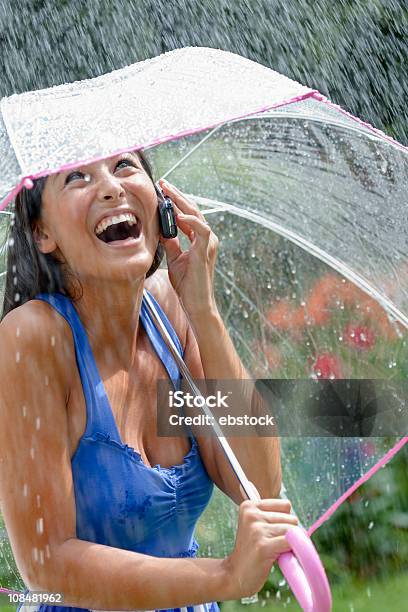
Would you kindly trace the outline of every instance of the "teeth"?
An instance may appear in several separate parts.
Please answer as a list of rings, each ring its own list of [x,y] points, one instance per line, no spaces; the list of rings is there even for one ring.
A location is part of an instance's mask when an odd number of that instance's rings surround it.
[[[114,216],[109,218],[104,219],[99,223],[95,229],[96,236],[100,234],[104,231],[111,225],[128,221],[129,225],[133,225],[137,223],[137,219],[133,213],[125,213],[127,214],[122,214],[118,216]]]

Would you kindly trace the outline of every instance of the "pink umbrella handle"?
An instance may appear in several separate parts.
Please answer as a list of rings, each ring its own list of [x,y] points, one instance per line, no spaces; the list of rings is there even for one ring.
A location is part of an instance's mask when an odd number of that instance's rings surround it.
[[[278,559],[279,566],[287,582],[304,612],[330,612],[332,608],[332,600],[330,588],[325,571],[315,548],[311,540],[304,530],[300,527],[296,526],[287,531],[285,537],[291,547],[293,552],[289,552],[281,554]]]

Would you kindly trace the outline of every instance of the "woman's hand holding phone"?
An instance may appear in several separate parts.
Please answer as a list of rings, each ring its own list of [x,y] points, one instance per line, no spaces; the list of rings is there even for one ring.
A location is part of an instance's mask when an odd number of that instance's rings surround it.
[[[216,308],[213,290],[213,282],[216,258],[218,247],[218,239],[206,221],[204,216],[195,203],[190,200],[175,187],[166,181],[161,180],[160,185],[164,195],[170,197],[173,203],[178,228],[188,237],[190,244],[188,250],[182,251],[178,237],[170,239],[159,238],[166,251],[169,277],[174,289],[177,293],[186,312],[193,317],[207,314],[210,310]]]

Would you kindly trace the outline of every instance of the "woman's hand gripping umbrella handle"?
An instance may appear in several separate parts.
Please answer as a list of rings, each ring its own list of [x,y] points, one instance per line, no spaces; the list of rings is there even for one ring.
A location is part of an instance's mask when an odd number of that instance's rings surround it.
[[[287,532],[285,536],[293,552],[281,554],[278,559],[278,563],[289,585],[303,610],[307,612],[330,612],[332,605],[330,587],[323,567],[313,543],[301,527],[292,527]],[[231,466],[247,498],[253,501],[259,500],[259,495],[252,483],[247,479],[243,470],[222,431],[208,406],[203,402],[202,411],[210,417],[209,422],[214,423],[213,428]],[[148,293],[144,291],[145,301],[157,328],[165,341],[183,377],[196,397],[202,397],[201,392],[195,384],[190,372],[177,350],[171,337],[157,313]]]
[[[293,551],[282,553],[278,558],[278,564],[288,584],[302,609],[306,612],[329,612],[332,608],[332,601],[330,588],[325,571],[317,552],[311,540],[303,528],[298,526],[289,528],[285,536]],[[242,482],[237,473],[235,472],[240,481],[241,489],[248,499],[258,501],[260,497],[258,492],[251,482],[244,477],[246,482]],[[286,497],[283,492],[280,497]]]

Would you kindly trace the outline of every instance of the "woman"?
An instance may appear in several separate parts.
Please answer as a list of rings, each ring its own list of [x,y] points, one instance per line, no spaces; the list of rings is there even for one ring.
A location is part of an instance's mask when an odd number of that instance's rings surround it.
[[[36,180],[34,188],[17,195],[9,252],[4,312],[0,330],[1,353],[0,362],[0,445],[2,510],[18,567],[28,589],[64,594],[63,607],[40,605],[39,610],[115,609],[165,609],[205,604],[205,610],[218,610],[216,602],[254,594],[263,584],[278,554],[289,549],[283,534],[295,521],[287,501],[274,499],[281,489],[278,438],[235,438],[232,442],[241,464],[264,500],[247,502],[215,437],[159,438],[156,433],[156,382],[174,373],[174,365],[150,319],[143,298],[144,287],[155,299],[156,307],[195,378],[232,379],[248,378],[218,313],[213,294],[213,278],[218,240],[196,206],[174,187],[163,181],[161,190],[174,201],[178,227],[190,240],[189,248],[182,253],[178,238],[165,240],[160,236],[157,209],[160,192],[155,188],[148,163],[142,153],[129,153]],[[213,482],[240,506],[235,550],[225,559],[195,558],[194,528],[211,495]],[[169,272],[157,269],[165,250]]]

